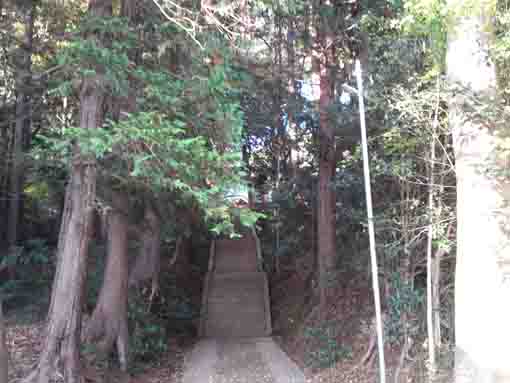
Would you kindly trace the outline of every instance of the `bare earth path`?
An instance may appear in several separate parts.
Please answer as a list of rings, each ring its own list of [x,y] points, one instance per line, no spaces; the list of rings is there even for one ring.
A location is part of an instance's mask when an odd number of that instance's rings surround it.
[[[257,245],[255,237],[247,235],[239,240],[224,240],[214,241],[211,248],[209,271],[205,279],[200,331],[203,338],[185,358],[185,365],[182,383],[305,383],[305,377],[299,369],[270,337],[271,331],[271,322],[267,278],[257,259]]]
[[[297,366],[280,348],[271,338],[224,338],[222,339],[205,339],[199,342],[185,360],[185,370],[182,383],[305,383],[305,377]]]

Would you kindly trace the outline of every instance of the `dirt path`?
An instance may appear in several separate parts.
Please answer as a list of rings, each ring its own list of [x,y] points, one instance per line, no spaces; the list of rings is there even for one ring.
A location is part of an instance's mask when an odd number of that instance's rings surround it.
[[[299,369],[271,338],[233,338],[229,339],[205,339],[199,342],[185,359],[185,369],[182,383],[305,383],[305,377]]]

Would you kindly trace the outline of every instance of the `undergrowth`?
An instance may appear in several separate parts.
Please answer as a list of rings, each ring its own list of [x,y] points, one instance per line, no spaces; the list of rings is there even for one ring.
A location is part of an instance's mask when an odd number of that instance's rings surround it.
[[[309,367],[321,369],[330,367],[341,360],[352,358],[352,348],[348,345],[338,343],[336,334],[338,326],[338,323],[330,323],[326,322],[326,323],[311,327],[307,327],[304,332],[304,336],[312,343],[313,347],[307,351],[307,364]]]

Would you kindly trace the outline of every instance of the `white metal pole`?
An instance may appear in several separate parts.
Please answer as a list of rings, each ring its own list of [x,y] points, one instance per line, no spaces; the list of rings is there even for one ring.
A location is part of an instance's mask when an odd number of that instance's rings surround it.
[[[429,366],[430,377],[429,381],[433,381],[436,370],[436,343],[437,341],[434,337],[434,324],[433,311],[436,307],[433,307],[433,296],[432,285],[433,281],[432,258],[433,226],[434,214],[433,216],[434,202],[434,178],[436,136],[438,121],[438,113],[440,98],[440,80],[438,76],[436,87],[437,89],[437,99],[432,126],[432,136],[430,145],[430,173],[429,180],[430,184],[429,189],[429,218],[427,246],[427,332],[428,340],[429,362]]]
[[[367,134],[366,130],[362,75],[360,60],[356,60],[355,67],[355,71],[357,82],[360,116],[361,135],[363,162],[365,190],[366,198],[369,238],[372,278],[376,318],[376,323],[378,346],[378,355],[380,375],[380,383],[385,383],[386,374],[385,369],[384,347],[383,334],[383,328],[381,311],[380,294],[378,275],[378,269],[376,253],[375,238],[371,189],[368,151]]]

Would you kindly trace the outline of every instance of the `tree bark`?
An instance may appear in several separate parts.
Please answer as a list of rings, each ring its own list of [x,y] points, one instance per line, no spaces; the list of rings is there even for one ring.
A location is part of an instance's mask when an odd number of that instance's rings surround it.
[[[136,16],[137,8],[137,4],[138,0],[122,0],[121,3],[121,13],[120,11],[121,16],[126,18],[131,21],[135,21],[134,20]]]
[[[75,144],[69,182],[66,191],[65,202],[57,252],[57,268],[53,285],[45,342],[36,367],[27,380],[39,383],[49,383],[60,366],[66,383],[82,383],[79,344],[80,340],[84,291],[86,276],[87,255],[92,231],[93,215],[96,193],[96,184],[97,172],[95,159],[87,157],[81,153],[79,146]],[[83,79],[80,91],[80,129],[96,129],[100,127],[103,116],[103,106],[105,95],[105,81],[99,70],[96,75]],[[98,17],[109,17],[112,13],[112,0],[90,0],[89,5],[89,14]]]
[[[24,164],[25,138],[30,132],[30,119],[28,116],[30,113],[30,96],[29,91],[31,76],[31,59],[33,43],[35,12],[35,2],[31,2],[29,7],[19,6],[23,8],[24,27],[25,29],[22,44],[19,50],[20,54],[17,82],[16,113],[12,151],[12,163],[10,171],[9,190],[9,203],[7,233],[7,245],[11,255],[17,254],[16,247],[22,219],[22,198],[24,179]]]
[[[157,279],[159,275],[160,265],[160,239],[161,235],[160,226],[160,220],[154,209],[149,204],[145,210],[145,215],[144,220],[147,224],[147,228],[142,233],[140,253],[137,258],[129,276],[129,286],[136,285],[150,279],[157,285]]]
[[[61,362],[65,381],[69,383],[81,383],[79,352],[79,344],[81,328],[81,312],[86,271],[86,262],[91,230],[92,214],[94,207],[96,176],[96,167],[93,161],[87,161],[79,155],[79,150],[75,149],[76,154],[71,171],[71,177],[66,192],[66,198],[57,251],[57,269],[54,281],[45,342],[37,367],[28,380],[40,383],[49,383],[56,372],[57,362]]]
[[[85,339],[90,342],[95,341],[100,341],[100,348],[105,353],[109,353],[116,342],[121,369],[126,372],[128,359],[128,334],[127,315],[128,277],[127,244],[128,222],[127,218],[128,204],[127,196],[121,192],[113,192],[113,207],[109,213],[108,220],[108,245],[107,260],[103,282],[97,303],[86,329],[85,334]]]
[[[335,132],[334,125],[329,116],[329,111],[333,98],[332,68],[334,64],[333,39],[328,27],[324,25],[324,21],[319,17],[319,24],[317,28],[317,39],[321,50],[313,59],[314,72],[318,74],[320,81],[319,114],[320,123],[319,140],[320,145],[318,194],[319,196],[317,222],[318,240],[318,260],[321,312],[324,313],[330,293],[332,273],[335,267],[336,253],[336,235],[335,231],[336,217],[336,198],[333,184],[335,173]]]
[[[398,273],[401,286],[405,288],[409,288],[412,292],[414,290],[412,273],[413,269],[413,264],[412,253],[409,248],[412,235],[411,214],[410,214],[414,197],[414,191],[412,186],[408,179],[402,177],[399,182],[400,188],[400,214],[401,238],[403,250],[399,258]],[[399,325],[404,335],[407,336],[409,323],[408,319],[410,313],[408,308],[403,308],[400,313],[400,321]]]
[[[460,86],[450,101],[449,121],[452,132],[456,163],[457,186],[457,257],[455,291],[456,383],[479,382],[489,383],[510,382],[510,368],[508,348],[510,341],[510,306],[507,301],[510,294],[510,268],[508,222],[509,196],[508,177],[501,177],[498,171],[504,168],[507,160],[498,149],[497,138],[503,133],[479,116],[475,118],[467,112],[473,107],[467,104],[476,96],[488,105],[496,102],[496,77],[495,68],[488,55],[492,35],[490,2],[479,2],[474,9],[466,10],[461,0],[450,0],[451,9],[463,9],[462,15],[455,18],[448,37],[447,54],[447,75],[452,86]]]
[[[184,281],[189,279],[191,271],[191,256],[193,248],[192,245],[192,236],[181,235],[178,239],[176,249],[176,258],[174,264],[176,274],[180,281]]]

